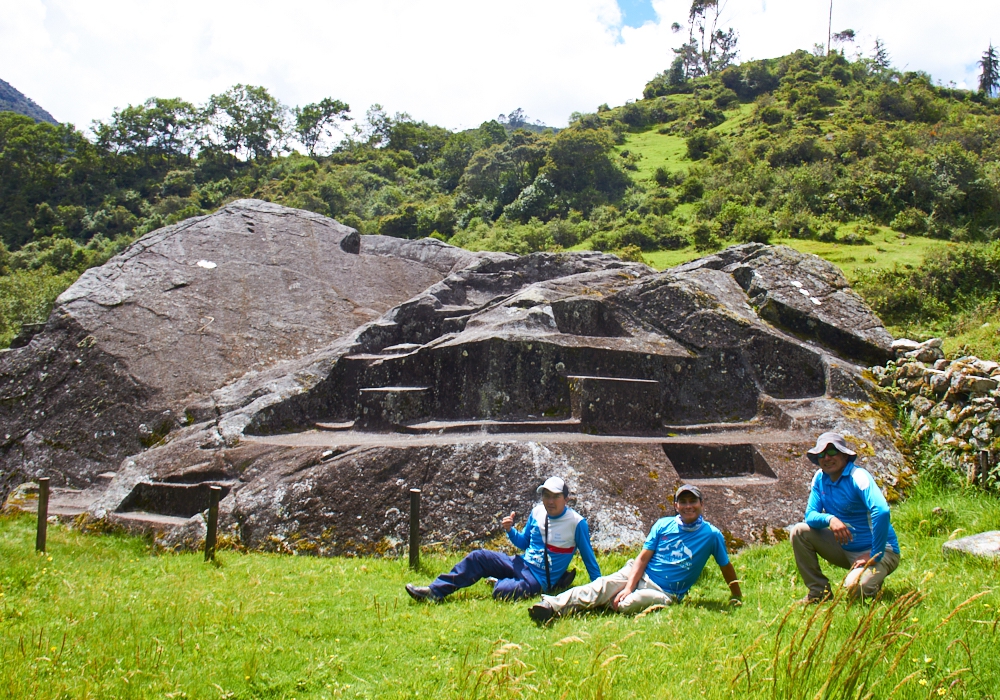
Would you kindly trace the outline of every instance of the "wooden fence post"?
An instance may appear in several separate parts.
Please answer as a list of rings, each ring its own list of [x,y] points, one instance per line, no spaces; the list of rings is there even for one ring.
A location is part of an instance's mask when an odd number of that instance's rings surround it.
[[[420,489],[412,488],[410,493],[409,558],[409,567],[414,570],[419,570],[420,544],[419,522],[420,516],[420,497],[421,493]]]
[[[209,504],[206,536],[205,543],[205,561],[214,560],[217,540],[218,510],[221,493],[222,490],[220,486],[213,485],[209,487]]]
[[[987,485],[987,481],[990,468],[990,454],[988,450],[980,450],[978,456],[978,467],[977,484],[984,489]]]
[[[48,477],[38,478],[38,484],[39,488],[38,495],[37,527],[36,536],[36,552],[46,552],[47,525],[49,494],[49,484],[50,480]]]

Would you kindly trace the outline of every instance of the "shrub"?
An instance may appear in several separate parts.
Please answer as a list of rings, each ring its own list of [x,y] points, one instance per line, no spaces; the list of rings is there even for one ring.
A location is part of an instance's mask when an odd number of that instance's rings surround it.
[[[539,175],[534,182],[523,189],[515,200],[504,208],[504,214],[507,218],[525,223],[532,218],[548,219],[555,214],[557,208],[555,186],[543,175]]]
[[[762,212],[755,210],[750,212],[737,222],[733,230],[734,237],[741,242],[754,242],[768,244],[774,232],[774,225],[771,219]]]
[[[398,213],[382,217],[378,225],[378,234],[402,238],[415,238],[420,237],[417,230],[418,210],[415,204],[406,204],[399,209]]]
[[[723,89],[717,93],[713,101],[716,107],[720,109],[726,109],[732,105],[739,102],[739,98],[735,91],[728,89]]]
[[[643,126],[647,123],[647,116],[644,109],[640,106],[633,102],[628,102],[621,108],[620,115],[621,121],[630,126],[635,128]]]
[[[821,105],[828,106],[833,106],[838,103],[839,95],[839,90],[835,84],[824,81],[816,85],[814,89],[814,93]]]
[[[680,184],[683,180],[683,174],[679,172],[674,173],[663,166],[656,167],[654,174],[654,181],[661,187],[672,187]]]
[[[692,133],[686,140],[686,144],[687,150],[686,154],[689,159],[697,161],[706,158],[721,142],[720,137],[715,133],[702,130],[699,130]]]
[[[852,72],[845,66],[838,65],[831,69],[829,75],[835,80],[845,86],[853,80]]]
[[[837,233],[838,227],[833,222],[821,227],[818,232],[817,239],[822,242],[831,243],[837,242]]]
[[[846,234],[839,239],[840,243],[848,245],[870,245],[870,240],[864,236],[860,231],[854,231]]]
[[[703,105],[691,116],[690,122],[691,128],[702,128],[707,129],[718,125],[724,122],[726,118],[722,111]]]
[[[774,217],[775,229],[786,237],[798,239],[812,239],[817,237],[819,224],[808,212],[798,211],[794,212],[786,208],[778,212]]]
[[[819,144],[816,138],[805,134],[801,134],[790,138],[780,140],[774,144],[768,158],[768,162],[773,167],[792,166],[821,160],[829,155]]]
[[[194,188],[195,182],[194,172],[191,170],[171,170],[165,176],[161,188],[161,194],[164,196],[174,195],[180,197],[189,197]]]
[[[680,194],[679,201],[683,203],[696,201],[704,195],[705,187],[700,178],[693,176],[689,176],[680,184]]]
[[[709,251],[718,250],[722,245],[716,234],[716,229],[708,222],[700,221],[692,228],[691,237],[697,251]]]
[[[757,114],[759,119],[766,124],[770,125],[774,125],[779,123],[783,120],[784,112],[776,106],[765,106],[758,110]]]
[[[639,247],[632,245],[628,245],[618,250],[614,251],[617,256],[622,260],[628,262],[632,262],[645,263],[645,260]]]
[[[913,234],[921,234],[927,232],[928,228],[928,223],[926,214],[920,210],[915,208],[908,208],[897,213],[890,223],[891,228],[902,233]]]
[[[794,106],[797,113],[802,116],[809,116],[815,118],[821,118],[828,111],[822,104],[817,96],[809,94],[796,101]]]

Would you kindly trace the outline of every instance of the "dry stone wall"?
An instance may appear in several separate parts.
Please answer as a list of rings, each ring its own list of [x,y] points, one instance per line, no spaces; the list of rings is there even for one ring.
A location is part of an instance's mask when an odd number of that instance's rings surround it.
[[[907,339],[899,339],[892,344],[898,358],[886,365],[873,367],[872,371],[881,386],[896,392],[909,419],[911,440],[918,442],[928,442],[940,456],[966,475],[977,464],[979,451],[988,450],[995,456],[1000,442],[1000,364],[969,355],[950,360],[944,357],[941,339],[934,338],[921,343]]]

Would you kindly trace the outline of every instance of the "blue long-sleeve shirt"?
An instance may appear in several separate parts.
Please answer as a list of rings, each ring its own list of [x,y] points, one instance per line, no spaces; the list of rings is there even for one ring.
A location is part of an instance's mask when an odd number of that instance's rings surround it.
[[[884,496],[870,474],[850,461],[837,480],[833,481],[821,470],[815,473],[805,515],[805,523],[816,529],[828,528],[832,517],[837,517],[852,531],[853,540],[842,547],[849,552],[871,552],[879,560],[887,547],[898,554],[900,550],[896,534],[890,522],[890,510]]]
[[[601,576],[601,571],[592,548],[588,524],[585,519],[568,506],[559,516],[549,518],[548,554],[549,558],[549,579],[553,586],[568,568],[575,552],[579,552],[592,582]],[[512,544],[524,551],[523,557],[529,569],[545,590],[549,589],[545,576],[543,531],[545,512],[542,506],[538,504],[528,517],[523,530],[512,528],[506,532]]]

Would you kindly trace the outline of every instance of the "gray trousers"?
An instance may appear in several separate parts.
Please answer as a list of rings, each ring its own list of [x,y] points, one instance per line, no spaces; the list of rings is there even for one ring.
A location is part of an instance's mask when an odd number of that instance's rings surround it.
[[[823,573],[818,562],[819,557],[838,567],[850,570],[843,582],[843,586],[851,597],[862,595],[866,597],[874,596],[882,586],[883,580],[898,567],[900,556],[887,548],[880,562],[874,562],[864,568],[850,569],[854,560],[857,554],[844,549],[836,540],[830,528],[814,529],[802,521],[791,528],[790,538],[798,571],[808,589],[810,598],[823,598],[831,592],[829,580]]]
[[[590,583],[572,588],[556,596],[542,595],[543,601],[549,603],[558,616],[567,615],[577,611],[607,607],[619,592],[625,588],[635,560],[631,558],[620,571],[600,577]],[[676,602],[674,596],[663,591],[644,574],[634,591],[621,602],[617,612],[624,614],[636,614],[654,605],[669,605]]]

